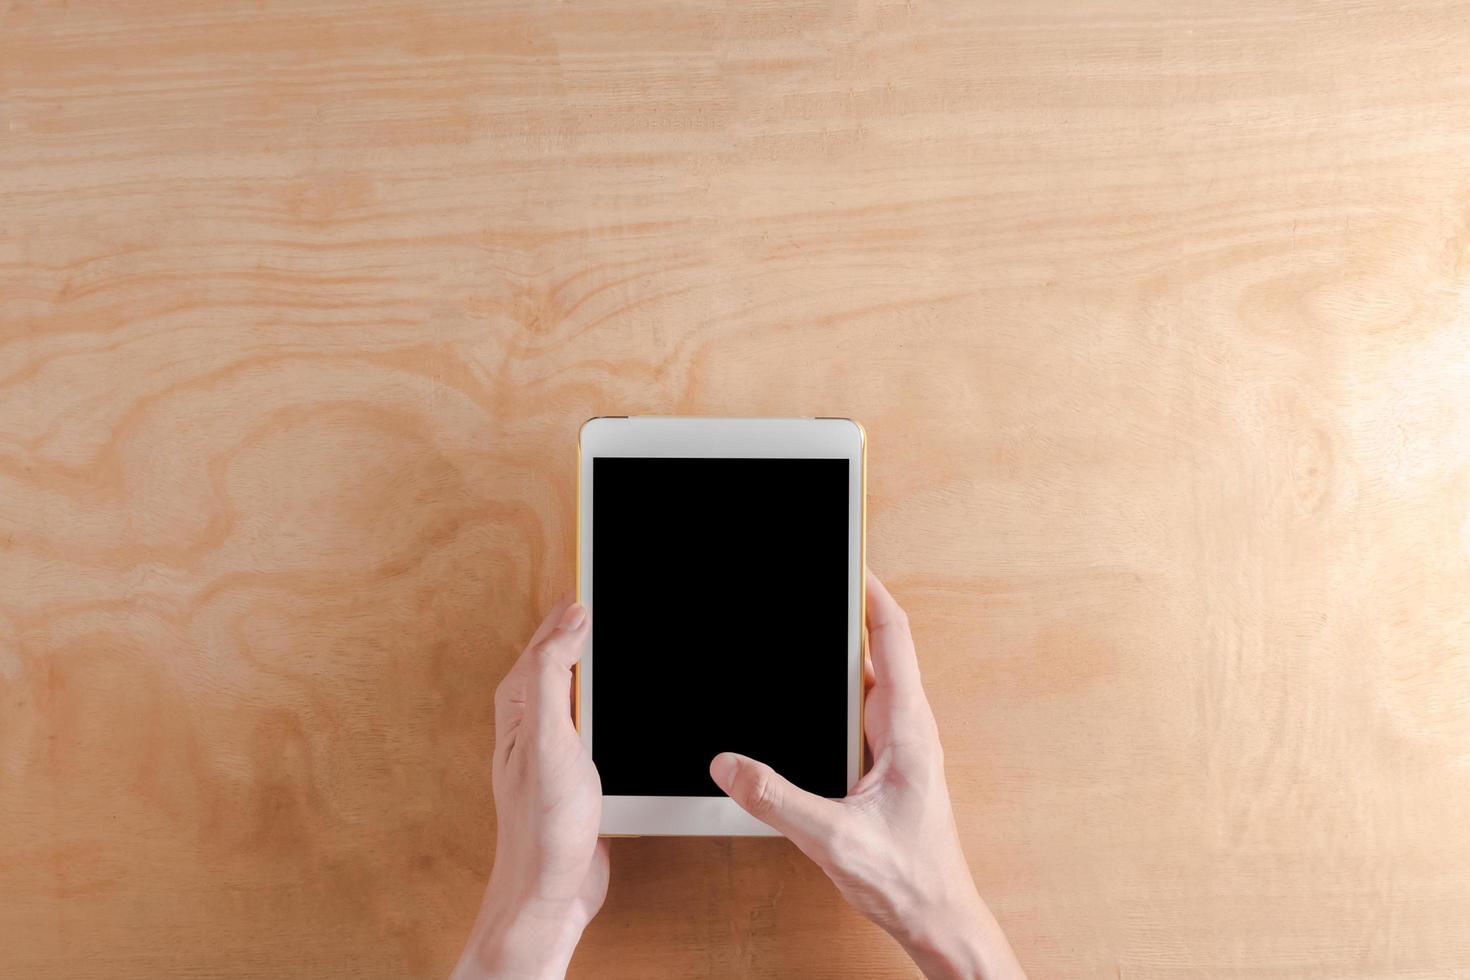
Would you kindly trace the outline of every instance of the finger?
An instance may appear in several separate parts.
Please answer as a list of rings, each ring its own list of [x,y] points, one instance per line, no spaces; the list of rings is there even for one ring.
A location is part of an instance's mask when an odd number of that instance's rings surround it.
[[[512,725],[519,721],[525,711],[526,679],[532,659],[529,655],[556,626],[573,600],[573,595],[567,594],[557,601],[538,627],[520,656],[497,687],[495,701],[496,738],[498,743],[504,741]]]
[[[554,629],[564,614],[566,609],[575,601],[575,595],[571,593],[566,593],[557,600],[542,621],[528,643],[528,647],[537,645]]]
[[[807,792],[795,786],[767,765],[739,754],[726,752],[716,756],[710,766],[711,777],[721,789],[743,809],[793,841],[804,851],[818,846],[830,837],[830,830],[843,813],[840,804]]]
[[[866,609],[870,653],[876,682],[891,687],[897,701],[922,698],[923,693],[915,649],[906,613],[870,569],[866,575],[867,598]]]
[[[571,667],[580,657],[590,632],[590,619],[585,606],[573,604],[565,609],[555,628],[538,643],[529,648],[526,655],[532,658],[527,680],[527,718],[533,737],[542,738],[564,731],[574,731],[570,710]]]

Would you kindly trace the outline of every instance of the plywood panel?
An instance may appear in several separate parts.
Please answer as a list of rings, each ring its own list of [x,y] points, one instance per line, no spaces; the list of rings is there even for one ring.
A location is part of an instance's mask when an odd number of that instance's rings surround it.
[[[443,976],[466,933],[492,859],[491,692],[541,612],[570,583],[575,426],[594,413],[854,415],[870,429],[871,562],[911,611],[945,744],[960,826],[981,886],[1036,977],[1430,978],[1470,974],[1470,71],[1470,7],[1462,3],[1060,3],[40,2],[0,7],[0,973],[8,977]],[[610,896],[572,965],[580,977],[905,976],[903,956],[782,841],[620,841]]]

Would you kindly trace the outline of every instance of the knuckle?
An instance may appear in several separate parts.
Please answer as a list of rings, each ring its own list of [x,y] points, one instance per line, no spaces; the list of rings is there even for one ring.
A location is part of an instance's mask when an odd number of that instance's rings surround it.
[[[905,613],[900,610],[887,622],[886,626],[891,642],[900,646],[914,646],[914,640],[910,621]]]
[[[943,785],[945,781],[945,772],[943,752],[941,747],[936,742],[922,755],[918,773],[926,786]]]
[[[534,662],[543,666],[556,660],[560,647],[557,638],[553,636],[542,640],[532,648],[531,655]]]
[[[752,769],[747,773],[744,797],[752,814],[758,816],[768,815],[775,811],[778,802],[776,784],[767,771]]]
[[[903,610],[898,610],[897,616],[894,616],[894,624],[898,627],[898,631],[904,636],[911,640],[914,634],[913,625],[908,618],[908,613]]]

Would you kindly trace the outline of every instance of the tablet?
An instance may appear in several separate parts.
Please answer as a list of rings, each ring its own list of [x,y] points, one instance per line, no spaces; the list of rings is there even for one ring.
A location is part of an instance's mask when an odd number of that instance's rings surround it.
[[[803,789],[828,797],[843,797],[862,774],[865,434],[856,421],[834,418],[756,419],[661,417],[598,417],[583,424],[579,437],[578,510],[578,599],[591,610],[591,639],[576,672],[573,714],[603,783],[602,835],[773,835],[773,831],[726,797],[708,775],[709,762],[722,751],[738,752],[767,763]]]

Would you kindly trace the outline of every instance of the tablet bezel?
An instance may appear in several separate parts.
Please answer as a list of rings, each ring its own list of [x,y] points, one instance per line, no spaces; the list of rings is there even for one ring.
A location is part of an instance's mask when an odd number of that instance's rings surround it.
[[[850,789],[861,776],[863,761],[863,643],[865,635],[865,431],[855,420],[843,418],[768,418],[754,419],[652,416],[618,417],[601,416],[584,421],[578,436],[577,596],[591,611],[595,639],[596,613],[591,577],[593,489],[591,460],[597,456],[720,458],[845,458],[849,460],[848,601],[847,784]],[[773,836],[776,832],[724,797],[603,796],[601,836]],[[594,642],[590,641],[574,675],[573,715],[585,746],[592,751]]]

